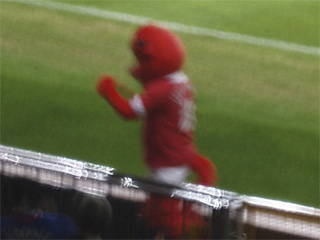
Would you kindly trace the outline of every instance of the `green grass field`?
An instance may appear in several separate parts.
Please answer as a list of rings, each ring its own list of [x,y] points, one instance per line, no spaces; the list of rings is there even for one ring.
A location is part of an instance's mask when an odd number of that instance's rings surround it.
[[[108,73],[135,90],[140,91],[140,85],[128,75],[127,70],[133,60],[128,44],[137,25],[87,15],[49,9],[15,2],[1,1],[1,144],[93,162],[114,167],[121,172],[143,176],[146,170],[142,161],[142,147],[140,141],[140,121],[127,122],[121,119],[95,91],[97,76]],[[319,207],[319,55],[313,55],[195,35],[177,32],[186,46],[188,57],[184,70],[190,77],[196,89],[198,123],[196,133],[196,143],[201,153],[211,158],[219,168],[220,188],[246,194],[288,201]],[[59,2],[120,12],[167,21],[288,42],[319,48],[319,1],[158,1],[78,1],[59,1]]]

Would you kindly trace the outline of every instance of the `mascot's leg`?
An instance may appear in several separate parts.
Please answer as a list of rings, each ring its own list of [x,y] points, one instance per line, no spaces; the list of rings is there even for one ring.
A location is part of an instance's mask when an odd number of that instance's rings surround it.
[[[147,224],[150,228],[159,230],[167,239],[177,239],[186,238],[185,234],[189,234],[191,230],[205,228],[207,224],[200,215],[192,210],[191,203],[178,199],[171,198],[166,196],[152,194],[142,211],[142,213]],[[189,167],[189,168],[197,174],[198,179],[197,184],[200,184],[210,186],[216,185],[218,180],[218,174],[215,165],[208,159],[198,154],[193,157]],[[175,181],[178,175],[182,183],[182,177],[186,172],[185,167],[174,169],[175,168],[161,169],[153,174],[152,178],[161,181],[179,184]],[[158,176],[166,176],[164,180]],[[170,180],[168,176],[171,176],[172,179]]]
[[[216,166],[207,158],[199,154],[195,154],[190,162],[189,166],[194,173],[196,174],[197,178],[196,184],[208,186],[216,186],[218,182],[218,176]],[[185,226],[185,232],[187,233],[187,237],[194,238],[204,238],[208,237],[208,229],[209,225],[204,219],[197,211],[193,210],[193,204],[189,202],[189,203],[185,204],[183,211],[183,219]]]
[[[153,194],[149,198],[147,203],[143,208],[141,212],[148,228],[155,230],[159,234],[163,235],[167,239],[187,239],[191,237],[198,239],[202,239],[201,233],[207,232],[208,227],[208,223],[196,212],[192,210],[192,203],[181,199],[170,198],[170,197]]]
[[[162,233],[166,239],[180,239],[183,234],[184,230],[183,219],[184,218],[183,213],[183,201],[179,199],[170,198],[170,197],[153,194],[149,197],[148,201],[142,210],[143,216],[148,227],[152,229],[157,231],[158,233]]]
[[[160,232],[168,239],[180,239],[184,230],[184,219],[183,212],[184,204],[183,200],[179,199],[171,198],[170,196],[166,196],[154,194],[151,194],[147,202],[144,206],[142,210],[142,214],[148,227],[156,230]],[[179,185],[186,179],[190,172],[190,168],[187,166],[180,166],[176,167],[166,167],[154,169],[151,169],[150,178],[156,181],[170,184]]]

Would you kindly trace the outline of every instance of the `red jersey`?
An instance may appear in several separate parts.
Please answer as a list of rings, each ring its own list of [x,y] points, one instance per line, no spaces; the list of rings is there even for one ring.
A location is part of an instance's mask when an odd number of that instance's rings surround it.
[[[195,125],[195,105],[193,99],[193,88],[187,76],[181,72],[177,72],[152,81],[145,85],[145,90],[142,94],[134,96],[129,102],[130,106],[136,113],[136,114],[145,118],[143,125],[143,138],[145,149],[145,160],[148,166],[152,168],[180,166],[181,165],[187,165],[196,152],[193,142],[193,132]]]

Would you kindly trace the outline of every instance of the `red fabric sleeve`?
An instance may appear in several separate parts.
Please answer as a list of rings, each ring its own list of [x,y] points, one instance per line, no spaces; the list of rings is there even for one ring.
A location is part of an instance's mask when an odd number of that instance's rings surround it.
[[[128,100],[124,99],[117,91],[115,86],[116,84],[112,77],[108,76],[107,77],[103,77],[98,83],[96,88],[97,88],[98,93],[107,100],[112,107],[123,117],[127,119],[133,119],[137,117],[136,113],[134,111],[129,104]]]

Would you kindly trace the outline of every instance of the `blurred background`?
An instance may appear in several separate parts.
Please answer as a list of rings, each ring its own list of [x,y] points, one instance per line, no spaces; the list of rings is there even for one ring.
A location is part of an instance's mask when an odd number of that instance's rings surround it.
[[[96,92],[95,87],[98,76],[107,73],[137,92],[141,91],[141,86],[126,71],[134,60],[128,45],[139,21],[162,21],[181,24],[190,30],[181,31],[175,30],[185,45],[188,57],[184,70],[189,76],[196,89],[197,115],[196,143],[200,152],[210,158],[217,166],[220,177],[220,188],[241,193],[287,201],[319,207],[319,1],[208,1],[128,1],[91,1],[87,0],[67,1],[13,1],[1,0],[1,144],[61,156],[87,161],[113,167],[124,173],[145,176],[145,168],[142,158],[142,146],[140,142],[141,121],[128,122],[121,119]],[[217,36],[222,33],[237,33],[233,40]],[[193,34],[190,27],[194,27],[198,30]],[[205,34],[200,28],[212,34]],[[246,40],[255,37],[250,43]],[[270,46],[269,39],[275,47]]]

